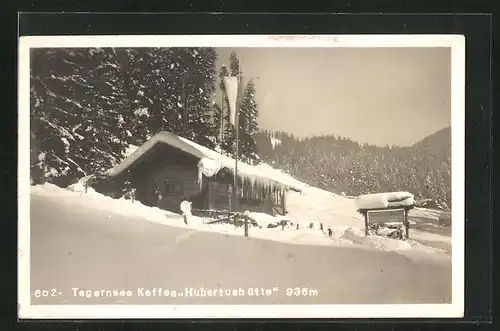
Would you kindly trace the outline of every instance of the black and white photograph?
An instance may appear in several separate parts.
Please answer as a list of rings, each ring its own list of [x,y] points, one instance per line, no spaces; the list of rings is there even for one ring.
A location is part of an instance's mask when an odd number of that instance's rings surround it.
[[[463,317],[464,300],[464,123],[465,39],[457,35],[176,35],[164,36],[53,36],[21,37],[19,45],[19,252],[19,317],[24,318],[138,318]]]

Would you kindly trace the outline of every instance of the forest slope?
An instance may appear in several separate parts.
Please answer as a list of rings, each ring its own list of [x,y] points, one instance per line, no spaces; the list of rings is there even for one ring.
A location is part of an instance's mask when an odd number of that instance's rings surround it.
[[[414,193],[421,206],[446,209],[451,208],[451,128],[448,127],[428,136],[411,146],[377,146],[357,143],[347,138],[328,135],[304,138],[299,138],[283,132],[261,132],[257,138],[258,153],[264,161],[284,170],[293,176],[313,186],[348,195],[355,195],[385,191],[408,191]],[[271,144],[271,138],[280,140],[281,144]]]

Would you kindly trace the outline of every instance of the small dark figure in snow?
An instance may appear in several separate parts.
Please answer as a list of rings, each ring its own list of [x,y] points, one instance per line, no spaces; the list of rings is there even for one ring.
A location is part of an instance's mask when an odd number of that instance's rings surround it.
[[[311,222],[309,226],[310,229],[313,229],[314,228],[314,224]]]
[[[163,198],[162,194],[159,188],[154,188],[153,191],[153,196],[155,200],[156,206],[159,206],[160,204],[160,202]]]
[[[184,197],[182,203],[181,201],[180,208],[182,213],[183,219],[185,224],[188,224],[188,217],[192,216],[191,211],[192,203],[189,199],[188,197]]]
[[[332,237],[332,233],[333,235],[331,228],[329,228],[328,231],[328,236],[331,237]]]

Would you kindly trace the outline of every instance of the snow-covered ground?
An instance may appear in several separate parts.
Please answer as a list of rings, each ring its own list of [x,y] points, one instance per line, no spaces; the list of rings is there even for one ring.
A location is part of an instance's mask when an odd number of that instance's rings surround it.
[[[374,249],[393,252],[403,255],[413,260],[451,261],[451,238],[410,228],[410,239],[403,241],[375,235],[364,237],[364,220],[357,210],[354,200],[319,189],[305,185],[302,192],[289,192],[287,200],[287,207],[290,213],[285,217],[275,217],[261,213],[249,213],[250,217],[256,221],[259,226],[249,226],[249,237],[295,244],[315,245],[348,246],[364,249]],[[84,207],[109,213],[109,219],[112,220],[111,214],[117,214],[166,225],[203,231],[222,233],[228,235],[244,236],[244,228],[228,224],[207,224],[209,219],[193,216],[188,219],[188,224],[184,223],[181,215],[153,207],[146,206],[137,201],[133,203],[125,198],[115,199],[102,195],[89,188],[86,194],[82,185],[77,183],[68,189],[63,189],[51,184],[46,184],[42,186],[32,186],[31,194],[55,196],[63,202],[69,200],[74,203],[80,204]],[[283,230],[281,226],[268,229],[268,225],[279,222],[282,218],[291,221]],[[429,210],[415,211],[419,215],[434,215]],[[333,232],[330,238],[326,233],[329,228]],[[324,231],[320,230],[321,223]]]
[[[446,213],[446,212],[439,210],[430,209],[424,208],[415,208],[410,211],[410,216],[422,217],[431,219],[438,220],[440,216]]]

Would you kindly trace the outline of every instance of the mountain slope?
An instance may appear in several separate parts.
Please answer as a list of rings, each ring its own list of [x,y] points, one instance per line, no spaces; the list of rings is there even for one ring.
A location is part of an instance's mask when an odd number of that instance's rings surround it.
[[[424,138],[410,147],[414,153],[424,153],[428,156],[437,157],[442,154],[451,155],[451,128],[449,127],[438,131]]]
[[[377,146],[357,143],[347,138],[333,136],[319,136],[300,139],[284,132],[261,132],[258,140],[258,148],[261,158],[275,167],[285,171],[310,185],[315,186],[335,192],[344,192],[348,195],[355,195],[385,191],[399,191],[403,190],[412,192],[419,201],[426,201],[428,207],[440,207],[444,209],[451,207],[451,128],[446,128],[428,136],[411,146],[403,147]],[[280,145],[270,148],[272,137],[281,141]]]

